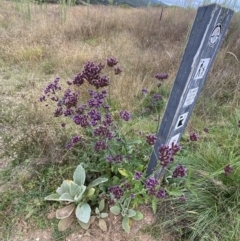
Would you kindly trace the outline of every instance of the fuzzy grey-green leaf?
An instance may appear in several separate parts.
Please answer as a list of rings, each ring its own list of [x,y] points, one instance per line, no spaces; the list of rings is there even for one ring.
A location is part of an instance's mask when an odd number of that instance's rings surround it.
[[[44,198],[44,200],[51,201],[61,201],[59,200],[60,196],[57,192],[57,194],[52,194]]]
[[[74,198],[68,193],[65,193],[61,195],[59,199],[61,201],[63,201],[74,202]]]
[[[85,203],[81,204],[78,204],[78,205],[76,209],[76,215],[79,220],[80,221],[86,224],[87,223],[89,222],[91,212],[91,208],[90,208],[89,204]]]
[[[105,201],[106,200],[102,199],[101,200],[99,203],[99,210],[100,212],[103,211],[105,205]]]
[[[80,185],[78,186],[84,185],[86,176],[85,171],[81,164],[79,165],[78,165],[74,173],[73,178],[74,182],[78,185]]]
[[[98,185],[104,182],[108,181],[108,178],[99,178],[95,179],[92,183],[90,183],[88,187],[93,187]]]
[[[132,209],[128,209],[127,214],[128,217],[130,218],[136,215],[136,212]]]
[[[98,224],[101,230],[103,230],[105,233],[107,230],[107,225],[105,221],[106,220],[100,219],[99,218],[99,223]]]
[[[104,218],[108,217],[108,213],[101,213],[100,216],[100,218]]]
[[[136,215],[132,217],[130,217],[134,220],[139,221],[137,220],[142,220],[143,219],[143,215],[140,211],[136,211]]]
[[[119,215],[121,211],[120,207],[116,206],[112,206],[110,209],[111,212],[115,215]]]
[[[61,219],[58,224],[58,231],[64,231],[69,228],[74,220],[74,215],[70,215],[70,216],[64,219]]]
[[[122,222],[122,226],[124,230],[128,233],[130,232],[129,219],[127,216],[124,216]]]
[[[79,184],[78,186],[75,182],[71,182],[70,187],[70,193],[74,198],[78,193]]]

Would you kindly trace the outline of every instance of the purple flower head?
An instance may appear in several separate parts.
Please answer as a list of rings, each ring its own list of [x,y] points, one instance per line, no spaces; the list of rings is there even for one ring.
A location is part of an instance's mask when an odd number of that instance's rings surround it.
[[[87,115],[77,115],[73,117],[73,122],[74,120],[75,124],[79,125],[84,128],[88,126],[89,126],[88,117]]]
[[[209,129],[206,127],[202,130],[204,130],[204,132],[209,133]]]
[[[142,172],[136,171],[135,174],[134,179],[136,180],[140,180],[143,174]]]
[[[123,189],[119,186],[111,186],[113,187],[109,187],[108,190],[111,194],[112,193],[115,199],[120,199],[124,194],[124,193]]]
[[[160,164],[164,167],[165,167],[174,161],[173,154],[173,152],[171,148],[167,145],[161,145],[159,148],[159,156]]]
[[[226,176],[230,174],[233,170],[233,168],[228,164],[229,165],[225,166],[224,171],[224,173]]]
[[[100,121],[101,119],[101,114],[97,111],[93,109],[89,111],[88,114],[91,119],[92,120],[96,121]]]
[[[102,125],[94,129],[94,136],[104,137],[108,139],[109,140],[111,140],[112,139],[114,135],[113,132],[108,129],[108,127],[104,126],[102,126]]]
[[[163,85],[162,84],[160,81],[157,85],[158,89],[159,88]]]
[[[72,83],[77,86],[79,87],[80,86],[84,83],[84,75],[83,77],[82,73],[79,73],[75,76],[74,77]],[[68,82],[69,85],[71,82]]]
[[[87,107],[87,105],[85,104],[78,106],[77,107],[75,111],[76,113],[80,115],[84,113],[84,112]]]
[[[131,116],[129,112],[127,111],[125,111],[121,110],[119,114],[121,118],[125,120],[125,121],[129,121],[129,120]]]
[[[118,62],[118,60],[117,59],[113,57],[109,57],[108,59],[107,57],[107,64],[110,68],[111,67],[115,66]]]
[[[146,180],[145,185],[147,189],[156,188],[156,186],[159,184],[158,180],[153,177],[151,177]]]
[[[173,173],[172,177],[174,178],[187,176],[187,169],[182,165],[177,165]]]
[[[76,136],[72,138],[72,143],[75,144],[81,141],[81,137],[80,136]]]
[[[44,94],[48,95],[46,94],[56,94],[56,91],[61,90],[61,87],[58,85],[59,83],[60,78],[58,77],[56,77],[54,81],[55,82],[50,83],[46,88],[45,87]]]
[[[67,108],[76,107],[76,106],[78,102],[78,94],[73,92],[69,89],[67,89],[64,94],[63,100],[62,102]]]
[[[152,134],[149,134],[146,136],[146,140],[149,145],[154,145],[157,139],[156,135]]]
[[[147,94],[148,92],[148,90],[144,88],[142,90],[142,94]]]
[[[115,67],[117,68],[114,68],[114,71],[115,75],[119,75],[122,71],[123,70],[119,67]]]
[[[103,91],[100,93],[95,92],[91,90],[88,90],[89,93],[92,98],[88,101],[88,104],[90,108],[100,108],[101,106],[104,102],[104,98],[106,97],[107,93],[105,90],[101,90]]]
[[[156,105],[158,101],[162,99],[162,96],[160,94],[156,93],[155,93],[152,98],[152,104],[155,105]]]
[[[171,145],[172,155],[174,155],[181,150],[181,146],[177,143],[172,142]]]
[[[179,201],[184,202],[186,202],[186,198],[184,194],[183,194],[179,197]]]
[[[103,121],[103,125],[107,127],[111,125],[112,121],[112,117],[110,113],[108,113],[105,115],[105,119]]]
[[[62,115],[63,114],[63,110],[62,107],[57,108],[54,112],[54,117],[58,117]]]
[[[63,112],[64,116],[72,116],[74,114],[74,110],[69,108],[70,109],[67,109]]]
[[[160,189],[158,192],[157,190],[156,197],[160,199],[166,196],[166,193],[165,189]]]
[[[66,123],[63,123],[60,125],[64,128],[66,125]]]
[[[73,145],[71,141],[70,143],[69,143],[64,147],[67,149],[69,149],[73,147]]]
[[[167,79],[169,75],[166,73],[157,73],[155,76],[156,79],[161,80]]]
[[[130,196],[131,199],[134,199],[135,198],[135,194],[131,193]]]
[[[193,132],[191,133],[190,134],[190,140],[193,141],[198,141],[199,137],[197,133]]]
[[[107,150],[108,148],[108,144],[107,146],[106,142],[100,141],[98,141],[95,143],[94,150],[97,152],[101,150]]]
[[[118,154],[119,155],[111,156],[111,155],[107,157],[107,161],[110,163],[121,163],[123,159],[123,156]]]
[[[44,95],[40,97],[39,100],[41,102],[45,101],[46,100],[45,95]]]
[[[92,83],[96,88],[97,89],[108,86],[109,84],[109,78],[105,76],[99,76],[98,78],[93,80]]]
[[[100,63],[99,65],[98,63],[98,65],[88,61],[85,65],[83,70],[82,73],[82,77],[88,81],[91,85],[94,85],[93,81],[98,79],[100,76],[100,74],[102,70],[104,67],[104,65]]]

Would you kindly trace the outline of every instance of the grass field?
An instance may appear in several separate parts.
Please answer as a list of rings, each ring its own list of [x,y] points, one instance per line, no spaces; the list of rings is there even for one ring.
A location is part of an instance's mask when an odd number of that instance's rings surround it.
[[[111,56],[117,57],[122,74],[116,77],[107,67],[104,73],[111,78],[110,96],[112,112],[125,109],[133,113],[131,122],[124,123],[120,130],[130,138],[137,137],[139,132],[144,134],[156,132],[158,124],[156,120],[160,118],[174,81],[196,12],[192,9],[168,8],[133,8],[106,6],[35,5],[26,1],[0,1],[0,181],[0,240],[30,240],[21,238],[22,222],[30,229],[47,230],[51,227],[51,240],[63,240],[72,232],[58,233],[56,221],[47,219],[47,214],[58,207],[55,203],[44,202],[44,197],[55,191],[62,181],[71,177],[82,154],[78,149],[66,150],[65,146],[71,137],[80,131],[73,123],[61,128],[62,119],[53,118],[53,107],[46,107],[38,101],[45,86],[59,76],[62,81],[70,80],[79,72],[87,61],[104,62]],[[145,232],[159,238],[159,231],[170,234],[173,240],[201,240],[238,241],[240,236],[240,213],[239,209],[240,165],[239,141],[240,125],[240,13],[234,13],[228,32],[206,81],[205,85],[181,142],[183,148],[178,157],[179,161],[187,166],[189,172],[186,181],[186,203],[179,203],[177,198],[165,198],[159,206],[157,219],[154,225],[145,227]],[[147,106],[147,100],[138,99],[142,94],[142,88],[152,92],[157,91],[155,73],[168,73],[169,77],[163,84],[160,91],[163,98],[163,104],[157,113],[152,112],[146,115],[139,115]],[[194,131],[199,134],[199,142],[188,142],[189,134]],[[229,164],[233,169],[229,175],[224,175],[223,168]],[[140,153],[147,158],[150,153],[150,148],[147,153]],[[203,131],[205,127],[209,128],[209,134]]]

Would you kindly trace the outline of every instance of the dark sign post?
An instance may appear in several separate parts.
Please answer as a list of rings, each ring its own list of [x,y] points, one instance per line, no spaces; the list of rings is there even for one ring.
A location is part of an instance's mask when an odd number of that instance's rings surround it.
[[[178,143],[183,133],[198,98],[208,73],[213,63],[220,46],[222,42],[234,11],[227,8],[222,7],[216,4],[212,4],[205,6],[199,7],[197,13],[181,63],[169,98],[168,102],[158,133],[154,149],[151,155],[147,170],[147,175],[151,175],[156,167],[158,160],[158,148],[162,145],[170,145],[173,143]],[[160,168],[155,174],[155,177],[159,179],[163,177],[164,173],[164,168]]]

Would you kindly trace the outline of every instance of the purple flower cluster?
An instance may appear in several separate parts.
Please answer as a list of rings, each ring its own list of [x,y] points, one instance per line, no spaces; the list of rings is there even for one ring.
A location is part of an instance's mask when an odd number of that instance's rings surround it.
[[[94,136],[105,137],[106,139],[110,140],[112,139],[114,135],[113,132],[108,129],[108,127],[100,125],[100,126],[94,129]]]
[[[149,134],[146,136],[146,140],[149,145],[154,145],[157,139],[156,135],[152,134]]]
[[[161,189],[156,192],[156,197],[160,199],[165,197],[166,196],[166,192],[165,189]]]
[[[167,79],[169,75],[166,73],[157,73],[155,76],[156,79],[161,80]]]
[[[127,111],[125,111],[121,110],[119,114],[122,119],[126,121],[130,121],[129,120],[131,117],[130,113]]]
[[[173,170],[173,174],[172,177],[174,178],[187,176],[187,169],[182,165],[177,165],[174,171]]]
[[[154,195],[152,196],[156,195],[156,188],[159,184],[158,180],[153,177],[151,177],[147,179],[145,183],[145,186],[148,191],[149,196],[150,195]]]
[[[174,155],[180,150],[180,146],[177,144],[172,143],[171,146],[171,147],[167,145],[161,145],[159,148],[159,156],[160,164],[164,167],[168,166],[168,165],[174,161]]]
[[[113,57],[109,57],[108,59],[107,57],[107,64],[109,67],[113,67],[113,66],[117,65],[118,61],[117,59]]]
[[[191,133],[190,134],[190,140],[193,141],[198,141],[199,137],[197,133],[193,132]]]
[[[135,174],[134,179],[136,180],[140,180],[143,174],[142,172],[136,171]]]
[[[39,98],[40,101],[42,102],[46,100],[46,96],[48,96],[48,98],[51,94],[55,96],[54,97],[50,98],[54,101],[58,101],[58,99],[55,95],[57,94],[55,93],[59,90],[61,90],[61,86],[60,88],[59,83],[60,78],[58,77],[56,77],[54,81],[47,86],[44,91],[44,95]]]
[[[179,197],[179,201],[184,202],[186,202],[186,198],[184,194],[183,194]]]
[[[233,170],[233,169],[230,165],[226,165],[224,169],[224,173],[226,176],[230,174]]]
[[[107,161],[110,163],[116,163],[114,164],[119,163],[121,163],[123,159],[123,156],[118,154],[119,155],[111,156],[113,155],[109,155],[107,158]]]
[[[147,94],[148,92],[148,90],[144,88],[142,90],[142,94]]]
[[[113,186],[108,188],[108,191],[112,194],[114,198],[118,200],[119,199],[124,195],[124,191],[121,187],[117,185],[118,186]]]
[[[106,142],[99,140],[95,143],[94,149],[97,153],[98,152],[102,150],[103,150],[103,151],[108,149],[108,144],[107,146]]]
[[[162,99],[162,96],[160,94],[156,93],[152,96],[152,104],[154,105],[158,104],[156,103]]]
[[[72,147],[76,144],[80,142],[81,140],[82,142],[82,138],[80,136],[76,136],[74,137],[73,137],[71,141],[66,145],[66,149],[70,149]]]

